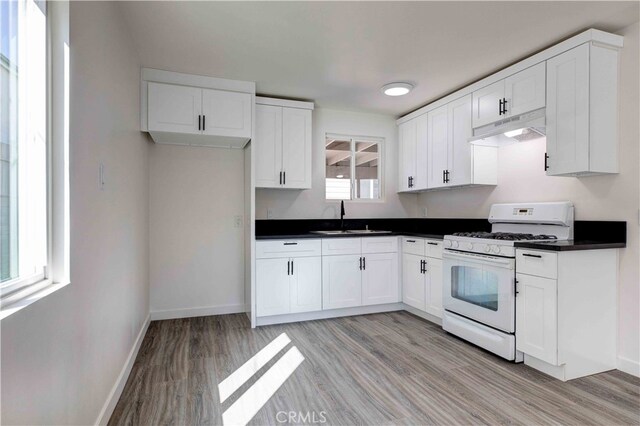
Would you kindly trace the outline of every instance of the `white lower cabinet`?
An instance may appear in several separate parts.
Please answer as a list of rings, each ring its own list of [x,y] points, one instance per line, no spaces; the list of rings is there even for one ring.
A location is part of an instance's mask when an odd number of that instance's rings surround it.
[[[425,291],[426,287],[425,282],[425,276],[422,271],[422,263],[425,257],[412,254],[403,253],[403,302],[406,304],[421,310],[425,310]]]
[[[290,282],[289,288],[290,294],[290,312],[295,313],[317,311],[322,310],[322,262],[320,257],[302,257],[300,258],[292,258]]]
[[[442,259],[426,258],[426,267],[425,305],[425,311],[437,317],[442,317],[442,293],[443,283],[442,279],[443,275]]]
[[[256,262],[256,298],[257,302],[256,311],[257,316],[265,316],[285,314],[290,312],[290,277],[288,268],[290,260],[289,258],[278,258],[274,259],[258,259]]]
[[[403,243],[402,289],[403,289],[402,301],[406,304],[436,317],[442,318],[442,290],[443,284],[442,279],[443,275],[441,253],[442,241],[435,241],[418,238],[409,238],[405,237]],[[428,256],[416,254],[425,252]]]
[[[371,305],[389,303],[395,303],[399,301],[398,268],[398,253],[381,253],[379,254],[368,254],[363,257],[364,262],[362,274],[362,305]]]
[[[322,262],[323,300],[323,309],[332,309],[353,307],[362,305],[362,276],[360,268],[361,255],[334,255],[332,256],[323,256]]]
[[[517,332],[516,349],[553,365],[557,365],[557,280],[522,274],[517,274],[518,293],[516,299],[516,326]]]

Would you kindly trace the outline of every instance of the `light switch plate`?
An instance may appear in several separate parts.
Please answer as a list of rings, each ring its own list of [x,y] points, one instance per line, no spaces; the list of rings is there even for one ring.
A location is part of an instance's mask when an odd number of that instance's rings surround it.
[[[426,217],[424,218],[428,217],[427,207],[424,207],[423,210],[423,217]]]

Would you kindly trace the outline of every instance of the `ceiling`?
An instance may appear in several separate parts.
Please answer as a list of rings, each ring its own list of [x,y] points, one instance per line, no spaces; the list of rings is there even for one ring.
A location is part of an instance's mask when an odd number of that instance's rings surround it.
[[[638,1],[621,2],[351,2],[146,2],[121,2],[122,11],[144,66],[175,71],[256,82],[258,94],[309,100],[322,107],[383,113],[398,116],[409,112],[550,45],[590,27],[612,32],[638,21],[640,10]],[[417,85],[409,95],[394,98],[385,96],[380,92],[380,86],[393,81],[408,81]]]

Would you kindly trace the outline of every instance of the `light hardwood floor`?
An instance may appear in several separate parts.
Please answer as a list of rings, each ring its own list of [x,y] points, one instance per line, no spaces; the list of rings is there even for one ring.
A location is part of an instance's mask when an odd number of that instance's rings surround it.
[[[222,424],[222,413],[290,348],[295,345],[306,359],[249,423],[257,425],[279,424],[276,416],[279,411],[315,414],[316,421],[326,417],[326,424],[407,425],[536,424],[597,425],[640,424],[640,379],[618,371],[614,371],[563,383],[521,364],[512,364],[443,332],[440,327],[405,312],[395,312],[263,327],[252,330],[245,315],[239,314],[151,322],[122,395],[110,420],[109,425]],[[221,405],[217,385],[281,333],[287,333],[292,342],[227,400]]]

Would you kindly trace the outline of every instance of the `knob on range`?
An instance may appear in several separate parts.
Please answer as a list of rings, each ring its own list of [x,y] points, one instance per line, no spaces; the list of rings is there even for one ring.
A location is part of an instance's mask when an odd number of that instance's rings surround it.
[[[452,244],[452,248],[458,248],[459,245],[457,241],[453,241]]]
[[[473,245],[470,241],[468,244],[467,242],[467,248],[468,250],[472,250],[473,249]]]
[[[492,247],[494,253],[500,253],[500,247],[496,245],[494,245],[493,248]]]

